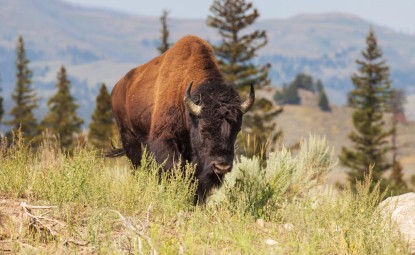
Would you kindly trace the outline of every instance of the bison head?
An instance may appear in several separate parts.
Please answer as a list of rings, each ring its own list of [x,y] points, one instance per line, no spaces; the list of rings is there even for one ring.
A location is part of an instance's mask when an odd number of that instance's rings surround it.
[[[252,85],[248,99],[242,103],[238,94],[232,86],[226,85],[222,86],[212,83],[206,83],[199,86],[190,94],[192,84],[191,82],[185,93],[184,99],[190,126],[190,141],[192,149],[192,161],[197,164],[196,176],[199,182],[198,194],[204,197],[211,188],[220,184],[224,174],[231,171],[234,157],[234,146],[237,135],[241,128],[242,120],[242,115],[248,111],[255,100],[254,89]]]

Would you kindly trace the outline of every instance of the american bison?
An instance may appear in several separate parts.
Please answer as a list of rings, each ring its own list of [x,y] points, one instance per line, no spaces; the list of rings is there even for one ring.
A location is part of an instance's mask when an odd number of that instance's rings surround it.
[[[131,160],[133,165],[138,166],[142,155],[142,145],[146,146],[154,154],[156,161],[160,163],[165,162],[164,170],[170,169],[174,163],[188,161],[197,165],[195,175],[198,181],[195,203],[204,203],[207,195],[212,188],[220,185],[225,174],[231,171],[234,157],[234,145],[237,135],[241,128],[242,115],[248,111],[255,100],[254,89],[252,85],[248,98],[242,102],[235,88],[226,83],[213,54],[212,49],[208,43],[198,37],[189,35],[182,38],[172,47],[163,54],[142,65],[130,70],[114,87],[111,94],[112,109],[118,126],[123,148],[114,150],[108,156],[116,156],[125,155]]]

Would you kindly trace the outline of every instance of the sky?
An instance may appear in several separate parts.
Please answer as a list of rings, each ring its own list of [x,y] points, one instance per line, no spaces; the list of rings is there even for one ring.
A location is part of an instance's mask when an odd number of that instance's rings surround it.
[[[415,34],[415,0],[250,0],[260,13],[262,19],[279,18],[288,18],[299,14],[310,13],[316,13],[337,12],[354,14],[375,24],[388,27],[400,32]],[[192,18],[205,19],[209,13],[209,8],[213,1],[211,0],[63,0],[77,5],[102,8],[124,12],[132,14],[151,16],[160,16],[163,9],[169,10],[171,18]]]

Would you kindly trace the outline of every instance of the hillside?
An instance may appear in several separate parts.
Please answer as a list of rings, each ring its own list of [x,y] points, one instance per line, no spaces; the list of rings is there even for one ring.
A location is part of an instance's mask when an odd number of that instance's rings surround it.
[[[351,116],[353,111],[349,108],[345,107],[334,107],[330,113],[320,111],[318,108],[314,108],[301,106],[284,105],[284,112],[277,117],[277,126],[283,130],[283,141],[286,146],[292,146],[299,142],[302,137],[307,138],[310,134],[324,136],[327,138],[329,146],[333,149],[334,154],[337,158],[341,150],[342,146],[350,146],[350,142],[347,136],[353,129]],[[408,180],[411,175],[415,174],[415,121],[404,125],[398,125],[398,146],[401,146],[398,158],[403,165],[405,174],[404,178]],[[344,169],[338,164],[329,176],[329,182],[344,181]]]
[[[54,85],[58,68],[64,63],[73,84],[73,91],[81,106],[80,113],[87,122],[94,107],[94,100],[100,83],[105,82],[111,88],[120,77],[130,69],[149,60],[157,55],[156,47],[159,41],[159,17],[140,17],[98,9],[78,7],[59,0],[0,0],[0,21],[3,25],[0,31],[0,73],[6,110],[10,109],[11,103],[9,95],[13,89],[15,78],[15,48],[18,35],[23,35],[26,43],[26,48],[34,73],[34,79],[41,98],[41,108],[38,115],[42,115],[46,110],[45,101],[54,91]],[[340,104],[345,103],[345,94],[351,87],[349,76],[357,69],[354,61],[365,44],[365,37],[371,24],[359,17],[338,13],[329,13],[317,15],[300,15],[287,19],[261,20],[253,27],[267,30],[269,44],[259,52],[258,62],[271,62],[272,66],[270,74],[273,85],[280,86],[285,82],[289,82],[298,72],[307,72],[323,81],[331,101]],[[390,29],[373,25],[386,58],[391,67],[391,77],[395,87],[405,88],[408,94],[415,94],[415,51],[414,36],[395,32]],[[217,33],[205,25],[205,16],[197,20],[179,19],[169,19],[169,26],[173,43],[185,34],[195,34],[214,43],[219,41]],[[408,116],[415,118],[415,107],[408,108]],[[415,96],[411,96],[409,105],[415,105]]]

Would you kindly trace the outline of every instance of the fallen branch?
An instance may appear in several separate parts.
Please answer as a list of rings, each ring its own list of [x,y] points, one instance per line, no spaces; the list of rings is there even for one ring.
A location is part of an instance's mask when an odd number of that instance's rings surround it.
[[[86,246],[90,243],[86,241],[82,241],[71,239],[65,239],[65,242],[64,240],[63,245],[67,246],[68,245],[71,243],[79,246]]]
[[[118,211],[114,210],[111,211],[115,212],[118,215],[123,223],[127,228],[131,230],[138,235],[138,243],[139,253],[143,255],[142,248],[142,243],[141,238],[145,239],[149,245],[152,251],[151,255],[152,254],[156,255],[158,254],[152,243],[151,238],[147,235],[144,232],[149,225],[149,223],[150,211],[152,206],[151,203],[147,209],[146,218],[146,220],[144,224],[141,220],[138,220],[140,224],[139,226],[135,226]]]
[[[23,206],[28,209],[48,209],[57,208],[57,206],[36,206],[30,205],[25,202],[23,202],[19,205]]]
[[[65,227],[65,224],[57,220],[50,218],[44,217],[52,212],[50,210],[46,212],[39,214],[35,214],[31,211],[39,209],[42,210],[48,209],[57,208],[57,206],[36,206],[30,205],[23,201],[20,205],[22,209],[22,221],[19,230],[19,234],[23,233],[22,232],[23,224],[23,216],[27,216],[30,220],[29,229],[35,229],[38,233],[42,233],[42,231],[47,232],[45,233],[55,238],[59,235],[58,231],[56,230],[56,226]],[[66,239],[62,244],[67,245],[70,243],[81,246],[85,246],[89,244],[87,242],[71,239]]]
[[[58,237],[58,232],[53,228],[57,225],[58,225],[64,228],[65,224],[57,220],[45,217],[44,215],[46,215],[50,213],[49,211],[40,215],[37,215],[31,212],[32,209],[47,209],[56,208],[56,206],[35,206],[29,205],[25,202],[22,202],[20,205],[22,209],[24,214],[29,217],[30,221],[29,225],[29,229],[34,230],[35,230],[39,233],[42,233],[42,231],[48,235],[49,235],[54,238]],[[20,230],[21,232],[21,227]]]
[[[23,211],[30,217],[40,222],[41,220],[45,220],[45,221],[54,223],[54,225],[58,224],[63,227],[65,226],[65,224],[60,222],[57,220],[52,219],[44,217],[44,215],[46,215],[50,213],[50,211],[40,215],[35,215],[31,213],[30,209],[47,209],[56,208],[56,206],[31,206],[26,203],[27,202],[23,202],[19,205],[23,208]]]

